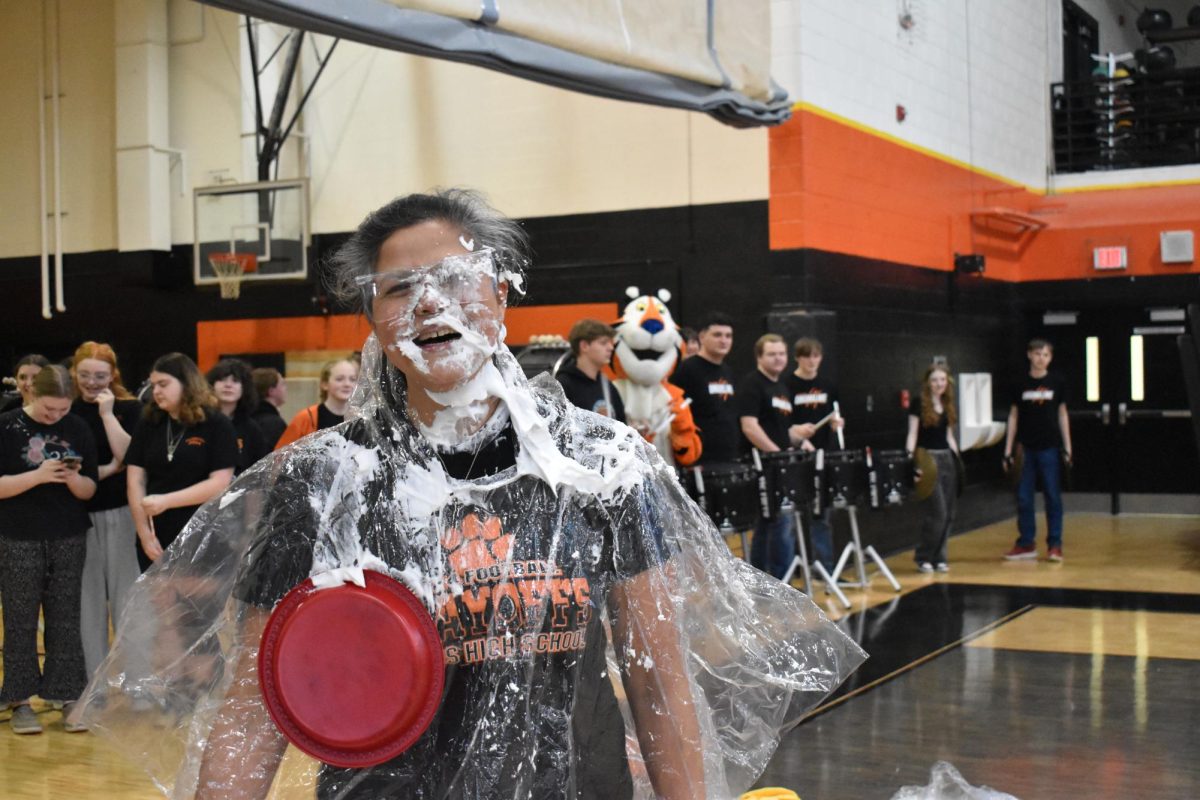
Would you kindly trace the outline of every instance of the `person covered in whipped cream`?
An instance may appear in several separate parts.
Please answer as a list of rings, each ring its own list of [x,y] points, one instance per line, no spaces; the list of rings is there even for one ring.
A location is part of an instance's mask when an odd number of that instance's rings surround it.
[[[140,586],[156,629],[173,628],[181,651],[220,647],[221,667],[183,676],[158,659],[122,658],[121,639],[139,641],[137,611],[89,689],[85,713],[92,728],[132,753],[166,792],[176,797],[262,797],[314,790],[318,798],[725,798],[746,790],[765,766],[783,732],[844,680],[865,655],[804,596],[734,559],[708,519],[685,495],[670,469],[636,432],[621,423],[571,406],[549,375],[528,382],[504,342],[504,309],[523,287],[530,249],[523,229],[469,190],[403,196],[370,214],[335,257],[333,288],[343,299],[356,299],[371,324],[351,420],[285,447],[240,477],[225,496],[208,504]],[[373,768],[279,769],[287,743],[264,708],[256,668],[259,640],[270,612],[285,594],[308,577],[327,585],[365,568],[402,581],[427,606],[441,638],[446,684],[434,722],[404,754]],[[165,587],[206,598],[175,615],[162,612]],[[139,716],[135,699],[149,696],[172,717],[172,735],[163,735],[163,711]]]

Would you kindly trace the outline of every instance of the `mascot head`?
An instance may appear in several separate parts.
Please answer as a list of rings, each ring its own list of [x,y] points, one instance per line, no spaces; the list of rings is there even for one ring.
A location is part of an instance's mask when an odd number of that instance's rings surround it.
[[[626,378],[637,385],[658,385],[671,374],[679,357],[682,338],[666,304],[670,298],[670,293],[662,288],[654,295],[640,295],[637,287],[630,286],[625,293],[632,300],[626,305],[622,317],[614,324],[617,334],[613,365],[617,378]]]

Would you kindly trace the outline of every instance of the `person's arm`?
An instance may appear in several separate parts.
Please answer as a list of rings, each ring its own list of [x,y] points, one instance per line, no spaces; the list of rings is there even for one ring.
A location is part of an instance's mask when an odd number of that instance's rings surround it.
[[[741,431],[748,441],[756,448],[764,452],[777,452],[781,449],[766,435],[756,417],[748,416],[741,416],[740,421]]]
[[[1065,403],[1061,403],[1058,408],[1058,423],[1062,439],[1064,449],[1068,462],[1072,461],[1073,451],[1070,433],[1070,426],[1068,409]]]
[[[134,521],[137,535],[144,553],[152,561],[161,556],[163,550],[155,535],[151,516],[144,507],[143,502],[146,496],[147,477],[144,468],[130,464],[127,468],[127,497],[130,511]]]
[[[1017,405],[1013,404],[1010,408],[1006,429],[1006,436],[1003,461],[1006,472],[1012,456],[1014,444],[1017,433],[1018,409]]]
[[[279,732],[265,709],[258,683],[257,662],[258,645],[269,616],[267,611],[249,606],[242,621],[240,635],[244,645],[234,668],[234,678],[219,710],[207,739],[200,767],[196,800],[255,800],[266,797],[287,746],[287,741]]]
[[[789,426],[788,431],[789,439],[794,446],[797,445],[803,446],[816,433],[816,426],[811,423],[799,423]],[[810,449],[812,444],[809,444]]]
[[[618,652],[635,654],[622,656],[621,671],[641,750],[656,797],[668,800],[690,800],[706,797],[702,739],[687,669],[687,658],[680,644],[678,625],[669,599],[661,597],[662,587],[655,584],[664,577],[659,570],[649,570],[615,585],[613,595],[615,610],[614,631]],[[664,569],[668,586],[674,578],[667,565]],[[642,654],[651,660],[639,663]]]
[[[107,464],[98,465],[98,479],[102,481],[113,475],[118,473],[123,469],[123,465],[119,459],[115,459]]]
[[[106,437],[113,455],[114,462],[123,462],[131,439],[131,434],[126,431],[114,411],[115,398],[110,391],[106,390],[99,394],[97,401],[100,418],[103,424]]]
[[[142,501],[142,505],[150,515],[155,516],[169,509],[201,505],[217,496],[226,489],[232,480],[234,467],[212,471],[209,477],[183,489],[160,495],[148,495]]]
[[[908,418],[908,430],[905,447],[906,452],[910,454],[915,452],[917,441],[920,421],[918,416],[909,413]]]
[[[72,472],[61,460],[49,459],[44,461],[35,469],[13,475],[0,476],[0,499],[7,499],[24,493],[44,483],[67,483]]]

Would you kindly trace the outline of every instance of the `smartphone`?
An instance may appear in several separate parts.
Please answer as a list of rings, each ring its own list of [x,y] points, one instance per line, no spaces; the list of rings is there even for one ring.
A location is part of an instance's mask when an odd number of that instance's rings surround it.
[[[63,457],[61,460],[64,465],[73,470],[81,468],[82,462],[82,458],[79,456],[72,456],[68,455]]]

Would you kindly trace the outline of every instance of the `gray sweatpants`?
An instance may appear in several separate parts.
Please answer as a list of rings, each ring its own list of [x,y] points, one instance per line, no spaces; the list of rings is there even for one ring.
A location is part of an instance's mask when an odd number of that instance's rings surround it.
[[[955,518],[957,503],[957,465],[952,450],[929,450],[936,464],[938,473],[936,487],[932,494],[922,505],[924,513],[919,539],[914,556],[917,563],[927,562],[933,564],[947,562],[947,543]]]
[[[136,529],[128,505],[119,508],[90,513],[92,527],[86,535],[86,560],[83,568],[80,628],[86,668],[89,676],[94,673],[109,650],[109,624],[110,618],[114,631],[119,623],[128,591],[140,573],[137,557]]]

